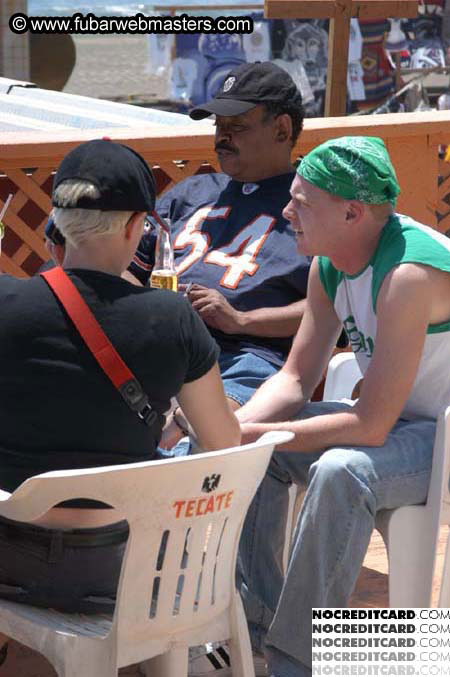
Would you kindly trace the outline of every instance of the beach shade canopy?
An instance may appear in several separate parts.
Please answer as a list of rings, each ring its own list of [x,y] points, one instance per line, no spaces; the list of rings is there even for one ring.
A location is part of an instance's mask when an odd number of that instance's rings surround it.
[[[193,121],[186,115],[82,96],[38,88],[34,84],[0,77],[0,132],[41,131],[61,131],[73,129],[97,129],[135,127],[145,127],[148,132],[149,125],[175,126],[174,125],[192,126],[199,130],[199,125],[207,124],[212,129],[211,120],[200,123]]]

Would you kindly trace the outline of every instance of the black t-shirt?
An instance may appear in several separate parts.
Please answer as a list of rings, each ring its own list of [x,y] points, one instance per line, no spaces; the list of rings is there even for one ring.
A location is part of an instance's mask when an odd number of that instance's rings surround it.
[[[155,426],[147,427],[129,408],[98,364],[45,281],[39,275],[26,281],[5,275],[0,277],[0,364],[0,488],[12,491],[29,476],[51,470],[90,467],[148,460],[154,457],[164,421],[163,412],[169,408],[170,398],[176,395],[184,383],[198,379],[210,370],[218,356],[218,349],[201,320],[180,293],[137,287],[117,276],[90,270],[74,269],[67,272],[119,354],[139,381],[159,415]]]

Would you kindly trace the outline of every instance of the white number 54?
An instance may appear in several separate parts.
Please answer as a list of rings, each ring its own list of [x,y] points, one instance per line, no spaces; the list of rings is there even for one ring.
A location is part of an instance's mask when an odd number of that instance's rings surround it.
[[[225,207],[215,208],[211,206],[205,206],[193,214],[188,220],[184,228],[178,235],[174,243],[174,249],[179,250],[191,245],[191,251],[176,268],[179,275],[184,272],[196,262],[204,257],[204,262],[221,266],[226,269],[220,281],[220,285],[228,288],[235,289],[245,274],[254,275],[260,266],[255,260],[277,219],[265,214],[261,214],[245,226],[233,239],[230,243],[219,249],[213,249],[209,251],[210,239],[209,234],[201,232],[200,228],[205,219],[226,219],[231,211],[231,207]]]

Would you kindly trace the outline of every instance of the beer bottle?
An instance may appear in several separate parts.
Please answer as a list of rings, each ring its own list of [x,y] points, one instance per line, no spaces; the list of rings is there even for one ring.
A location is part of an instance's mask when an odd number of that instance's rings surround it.
[[[174,262],[174,254],[170,230],[170,221],[164,220],[168,227],[164,227],[159,222],[155,253],[155,261],[150,280],[150,286],[155,288],[172,290],[176,292],[178,287],[177,278]]]

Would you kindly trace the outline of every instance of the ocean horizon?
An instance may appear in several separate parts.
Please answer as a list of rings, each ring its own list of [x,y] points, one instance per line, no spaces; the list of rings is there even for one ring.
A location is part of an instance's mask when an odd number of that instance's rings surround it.
[[[115,15],[120,16],[133,15],[139,12],[146,14],[153,14],[155,5],[169,8],[178,4],[183,5],[191,5],[195,11],[195,6],[199,4],[199,0],[179,0],[178,3],[168,0],[157,0],[153,2],[140,2],[136,0],[122,0],[118,2],[103,0],[82,0],[78,2],[71,0],[28,0],[28,14],[36,16],[62,16],[71,15],[77,12],[84,14],[91,12],[97,16],[108,15]],[[225,0],[221,3],[216,0],[200,0],[200,4],[220,7],[220,4],[237,6],[235,11],[239,12],[239,5],[250,4],[252,0]],[[216,7],[211,13],[218,13]],[[261,11],[263,5],[261,0]],[[225,10],[229,14],[230,10]]]

